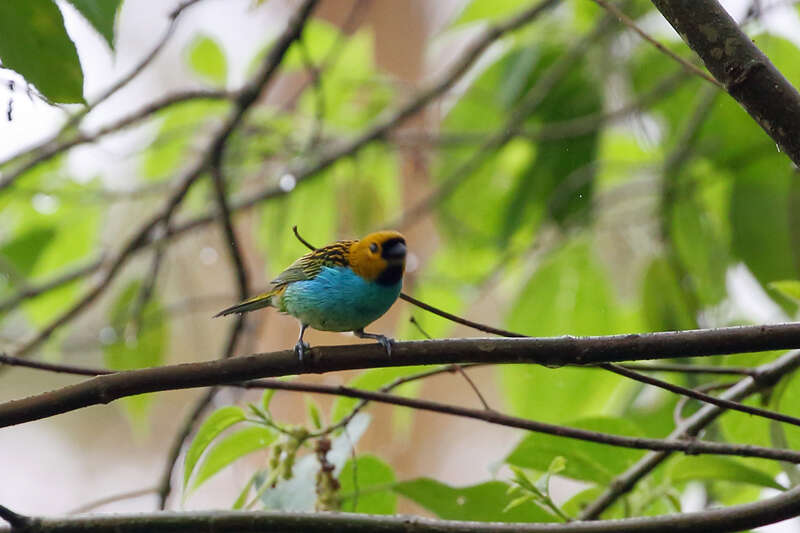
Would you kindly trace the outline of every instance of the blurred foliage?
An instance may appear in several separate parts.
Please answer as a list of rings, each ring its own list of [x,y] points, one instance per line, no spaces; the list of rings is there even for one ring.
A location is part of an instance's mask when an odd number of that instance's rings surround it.
[[[230,192],[236,200],[267,194],[244,225],[270,279],[306,250],[289,233],[295,223],[314,245],[362,234],[402,217],[423,186],[442,193],[431,208],[435,234],[424,234],[435,246],[408,243],[420,251],[418,269],[408,275],[406,290],[427,303],[455,313],[478,313],[525,335],[597,335],[743,324],[760,320],[756,300],[786,320],[795,319],[800,298],[800,186],[796,169],[757,125],[728,95],[707,95],[705,82],[683,73],[675,62],[617,25],[585,50],[553,85],[507,143],[477,152],[489,137],[508,128],[526,100],[558,69],[570,47],[605,15],[592,1],[571,0],[531,25],[501,39],[462,83],[437,106],[439,123],[425,130],[429,143],[384,137],[299,183],[288,171],[297,161],[311,161],[337,142],[361,134],[380,114],[406,99],[409,91],[380,68],[372,30],[363,27],[346,36],[328,22],[312,19],[284,58],[286,105],[268,97],[230,138],[224,163]],[[403,498],[444,519],[549,522],[575,516],[646,452],[547,435],[519,434],[510,450],[497,450],[498,475],[473,486],[457,487],[429,478],[403,479],[379,456],[355,453],[354,446],[370,421],[364,414],[349,418],[358,401],[339,397],[328,410],[308,400],[306,423],[292,426],[276,417],[267,392],[259,405],[223,407],[206,417],[185,454],[182,480],[185,497],[237,460],[259,451],[268,456],[253,469],[233,507],[313,510],[323,493],[345,511],[393,514]],[[199,100],[171,106],[150,117],[148,141],[134,154],[138,172],[131,185],[154,194],[124,198],[109,176],[78,176],[66,157],[58,157],[23,174],[14,188],[0,193],[0,301],[96,259],[105,245],[126,242],[130,221],[154,210],[216,125],[231,103]],[[628,436],[664,437],[674,429],[675,398],[598,369],[514,365],[496,371],[504,409],[531,419]],[[141,368],[171,362],[170,335],[176,330],[167,301],[184,288],[168,290],[146,276],[137,262],[112,283],[100,317],[51,337],[45,354],[60,358],[64,342],[85,330],[109,369]],[[0,59],[53,102],[83,102],[83,74],[58,6],[50,0],[0,1]],[[711,504],[757,500],[761,488],[784,489],[780,464],[757,459],[674,456],[604,513],[605,518],[675,512],[688,483],[701,482]],[[19,338],[48,323],[74,303],[87,283],[77,278],[0,315],[2,338]],[[707,429],[706,439],[798,449],[800,432],[740,413],[727,413]],[[188,71],[213,88],[228,88],[235,65],[222,43],[201,32],[183,50]],[[529,6],[524,0],[470,1],[436,37],[445,43]],[[768,33],[753,38],[791,82],[800,85],[800,52],[793,43]],[[68,0],[113,48],[118,0]],[[423,332],[399,321],[398,338],[448,337],[455,326],[437,316],[403,308],[401,319],[413,314]],[[745,401],[799,415],[800,378],[786,377],[777,390]],[[375,391],[421,368],[375,368],[350,379],[349,386]],[[181,206],[179,218],[217,212],[204,175]],[[556,507],[548,493],[551,476],[578,481],[584,489]],[[704,364],[755,366],[777,357],[776,353],[715,357]],[[153,395],[125,399],[127,413],[145,425]],[[670,374],[662,378],[695,388],[711,381],[708,377]],[[639,0],[624,5],[635,18],[653,16],[651,3]],[[248,61],[254,73],[272,43],[263,43]],[[392,392],[416,396],[421,386],[415,381]],[[631,105],[632,112],[610,121],[602,114]],[[678,54],[687,56],[684,44],[657,36]],[[428,453],[424,442],[413,442],[416,453]],[[326,466],[340,487],[324,477]],[[319,443],[332,446],[321,458]]]
[[[46,98],[56,102],[69,103],[84,102],[83,93],[83,75],[75,46],[65,30],[62,16],[56,4],[51,0],[11,0],[0,3],[0,58],[4,67],[15,70],[36,87]]]
[[[216,41],[212,37],[201,35],[195,37],[188,47],[188,61],[193,70],[201,77],[215,85],[224,86],[227,78],[227,61],[224,52]]]

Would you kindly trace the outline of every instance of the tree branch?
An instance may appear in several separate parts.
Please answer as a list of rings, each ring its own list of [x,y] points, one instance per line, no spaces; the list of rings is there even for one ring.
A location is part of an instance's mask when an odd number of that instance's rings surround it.
[[[728,92],[745,109],[796,165],[800,167],[800,137],[795,133],[800,122],[800,94],[757,47],[716,0],[698,2],[682,0],[651,0],[656,7],[684,40],[703,60],[707,69],[723,84]]]
[[[592,522],[573,522],[565,524],[471,522],[444,520],[398,515],[371,515],[340,512],[326,513],[211,511],[184,513],[124,514],[99,516],[38,519],[26,529],[25,533],[75,533],[89,531],[99,533],[137,533],[144,531],[155,533],[265,533],[278,531],[329,532],[347,531],[351,533],[485,533],[506,532],[546,533],[648,533],[678,531],[685,533],[733,532],[762,526],[794,517],[800,504],[800,486],[767,500],[724,508],[699,512]],[[10,528],[0,528],[0,533],[10,533]]]
[[[606,10],[611,13],[627,26],[635,32],[643,39],[651,44],[658,50],[678,63],[687,71],[711,83],[721,89],[725,89],[722,84],[700,68],[679,56],[664,46],[643,30],[635,23],[635,21],[626,15],[615,5],[605,0],[592,0]]]
[[[0,313],[6,312],[11,310],[18,306],[21,302],[62,286],[87,276],[95,272],[102,267],[103,262],[102,257],[92,262],[62,273],[53,278],[38,285],[29,285],[24,287],[7,299],[0,302]]]
[[[535,363],[550,366],[589,365],[630,360],[716,355],[795,348],[800,346],[800,324],[785,324],[593,337],[506,338],[481,338],[399,342],[393,347],[391,359],[377,344],[314,347],[310,351],[310,363],[300,364],[293,349],[216,361],[157,367],[116,373],[27,398],[0,404],[0,427],[23,423],[93,405],[110,402],[121,397],[148,392],[218,385],[263,377],[276,377],[311,372],[319,373],[350,369],[428,364],[469,363]],[[760,373],[759,383],[767,379]]]
[[[636,483],[669,457],[670,452],[649,452],[626,471],[614,478],[602,494],[581,512],[580,519],[585,520],[596,519],[618,498],[632,489]],[[692,439],[724,412],[724,408],[713,405],[705,405],[693,415],[677,426],[667,438],[669,440],[681,440]],[[774,381],[796,369],[800,360],[800,352],[792,351],[773,362],[757,367],[758,375]],[[719,397],[724,400],[739,401],[752,393],[760,386],[759,379],[752,376],[743,379],[731,387]]]
[[[9,523],[12,529],[24,529],[35,524],[36,520],[30,517],[16,513],[4,506],[0,505],[0,519],[2,519]]]

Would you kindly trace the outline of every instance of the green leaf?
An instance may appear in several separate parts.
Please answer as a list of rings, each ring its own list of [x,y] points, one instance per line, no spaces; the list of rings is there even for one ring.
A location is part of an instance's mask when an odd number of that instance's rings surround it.
[[[727,411],[720,419],[719,425],[722,430],[722,441],[745,443],[753,445],[771,447],[772,445],[769,427],[770,421],[766,419],[739,412]],[[737,458],[738,462],[747,465],[774,476],[781,470],[778,462],[755,458]],[[746,405],[764,407],[759,397],[752,397],[741,401]],[[792,412],[792,408],[782,403],[788,396],[788,388],[784,393],[779,411],[797,415]],[[787,436],[791,435],[795,428],[787,425]],[[745,359],[753,355],[746,355],[741,358]],[[796,443],[789,441],[793,448]]]
[[[490,2],[483,0],[472,0],[466,4],[466,6],[453,24],[458,25],[478,21],[497,20],[515,12],[526,3],[522,0],[494,0]]]
[[[309,397],[306,397],[306,403],[307,407],[308,415],[314,428],[318,430],[322,428],[322,417],[319,406]]]
[[[118,295],[110,311],[109,322],[116,335],[116,340],[104,347],[104,357],[107,367],[114,370],[127,370],[157,366],[163,363],[168,343],[168,332],[166,316],[157,294],[151,294],[149,300],[139,312],[139,316],[134,316],[142,282],[134,279]],[[153,397],[150,393],[123,398],[127,412],[135,422],[142,422],[145,418]]]
[[[734,251],[746,264],[759,281],[765,284],[771,281],[797,278],[799,273],[796,254],[797,225],[793,218],[796,205],[800,202],[800,186],[788,162],[762,159],[739,171],[735,178],[732,192],[731,205],[732,242]]]
[[[800,416],[800,373],[796,372],[788,378],[786,382],[781,384],[783,388],[776,407],[780,412],[797,417]],[[793,425],[783,424],[786,439],[790,449],[800,449],[800,428]]]
[[[575,518],[578,517],[584,508],[596,500],[603,492],[605,488],[595,486],[582,491],[578,493],[565,502],[561,507],[562,511],[568,516]],[[604,519],[624,518],[626,514],[622,499],[618,498],[610,508],[600,516]]]
[[[309,58],[314,64],[319,65],[324,59],[334,45],[341,34],[339,28],[326,21],[318,19],[312,19],[303,27],[302,41],[302,45],[298,42],[292,44],[288,50],[282,63],[283,67],[289,69],[296,69],[300,70],[305,68],[304,55],[300,48],[305,47],[307,53]]]
[[[590,208],[597,165],[595,163],[599,144],[597,131],[558,140],[541,140],[536,143],[536,155],[531,164],[518,175],[508,204],[502,238],[507,239],[523,225],[532,224],[535,228],[546,217],[563,224],[586,220]],[[541,102],[528,120],[529,125],[539,124],[545,127],[549,124],[596,113],[602,111],[602,99],[597,81],[591,74],[587,61],[578,61],[569,72]],[[514,83],[515,91],[505,91],[508,111],[515,112],[515,106],[525,99],[525,95],[564,53],[565,48],[562,44],[535,45],[536,62],[525,84]],[[526,53],[524,49],[516,53],[525,58]],[[514,80],[510,75],[507,80]]]
[[[204,35],[199,35],[188,45],[188,60],[190,65],[197,74],[216,85],[223,86],[227,78],[227,60],[224,52],[216,41],[211,37]]]
[[[602,444],[545,434],[531,433],[522,439],[504,461],[511,465],[546,472],[552,467],[554,459],[560,456],[567,461],[559,475],[579,480],[606,484],[637,461],[645,452],[638,450],[624,449]],[[580,420],[567,425],[587,430],[628,436],[641,436],[641,431],[633,424],[622,418],[599,417]]]
[[[397,496],[390,489],[373,491],[371,489],[387,485],[395,482],[395,475],[392,467],[375,456],[367,454],[359,456],[354,464],[352,459],[347,462],[339,475],[340,489],[340,495],[354,495],[345,499],[342,503],[341,510],[347,512],[357,512],[373,514],[395,514]]]
[[[247,499],[251,489],[259,476],[262,472],[256,471],[250,478],[246,484],[242,489],[236,500],[234,502],[232,506],[234,510],[242,509],[247,502]]]
[[[709,305],[717,305],[727,294],[725,284],[729,255],[727,246],[723,245],[725,241],[714,225],[713,216],[702,202],[691,198],[684,198],[674,204],[672,210],[669,230],[678,258],[691,277],[692,285],[702,304]],[[706,179],[706,175],[702,175],[697,168],[692,171],[699,181]],[[693,319],[688,328],[696,326]],[[720,176],[710,176],[715,179]],[[675,285],[681,290],[679,285]]]
[[[0,259],[7,261],[14,270],[9,277],[14,286],[14,274],[20,274],[26,277],[30,276],[37,262],[56,234],[55,228],[50,227],[34,227],[16,236],[12,239],[0,245]],[[4,265],[0,264],[1,271]]]
[[[719,480],[744,483],[781,490],[785,489],[769,475],[755,468],[746,465],[736,460],[722,457],[708,456],[684,456],[673,462],[669,469],[669,476],[673,482],[680,482],[692,480]]]
[[[647,329],[653,331],[669,331],[691,329],[697,326],[686,299],[673,270],[665,258],[654,258],[646,270],[643,281],[642,294],[643,317],[646,321]]]
[[[83,94],[83,75],[75,46],[66,33],[62,16],[56,4],[51,0],[5,0],[0,3],[0,57],[4,67],[14,70],[35,86],[46,97],[54,102],[65,103],[84,103]]]
[[[110,48],[114,49],[114,25],[116,15],[122,0],[68,0],[105,39]]]
[[[492,481],[465,487],[453,487],[429,478],[420,478],[415,480],[399,483],[393,487],[397,493],[413,501],[443,519],[458,520],[512,522],[555,522],[556,518],[533,502],[522,503],[504,512],[505,508],[516,498],[507,493],[509,485],[498,481]]]
[[[183,485],[185,489],[198,461],[211,442],[227,428],[246,419],[245,414],[241,407],[233,406],[227,406],[219,409],[207,417],[197,432],[185,456],[183,474]]]
[[[587,242],[579,240],[567,244],[542,264],[521,291],[509,314],[507,321],[509,329],[534,336],[560,335],[603,335],[638,329],[638,324],[628,320],[621,312],[603,267],[595,260],[592,250]],[[567,419],[608,414],[612,409],[614,400],[626,394],[630,384],[617,376],[591,369],[566,368],[550,369],[535,365],[505,366],[502,371],[503,389],[512,409],[517,415],[538,420],[560,423]]]
[[[276,391],[275,389],[266,389],[262,395],[261,402],[261,407],[264,413],[269,413],[269,407],[272,399]]]
[[[214,120],[227,105],[222,102],[207,100],[197,100],[171,106],[157,115],[162,120],[158,135],[144,155],[142,169],[145,179],[154,181],[165,180],[188,159],[193,137],[198,131],[202,131],[202,125],[209,120]]]
[[[193,491],[222,469],[243,456],[266,447],[276,440],[276,434],[268,428],[261,426],[251,426],[227,435],[215,444],[206,455],[198,467],[192,486]]]
[[[800,281],[796,280],[782,280],[768,283],[768,287],[778,292],[791,299],[800,301]]]

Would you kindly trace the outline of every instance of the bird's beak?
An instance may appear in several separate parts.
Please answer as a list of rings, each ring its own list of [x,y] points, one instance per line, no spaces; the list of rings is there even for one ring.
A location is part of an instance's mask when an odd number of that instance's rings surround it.
[[[406,246],[404,242],[400,240],[396,240],[386,245],[384,245],[382,255],[385,259],[389,260],[404,259],[407,251]]]

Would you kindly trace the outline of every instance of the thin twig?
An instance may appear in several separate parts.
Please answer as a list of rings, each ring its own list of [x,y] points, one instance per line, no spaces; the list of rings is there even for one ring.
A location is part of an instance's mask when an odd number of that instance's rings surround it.
[[[773,411],[745,405],[709,395],[697,390],[680,386],[639,373],[614,364],[604,364],[599,367],[634,380],[648,384],[674,393],[724,408],[790,424],[800,427],[800,418]]]
[[[143,496],[157,493],[157,487],[148,487],[146,488],[124,492],[104,497],[84,504],[65,513],[69,515],[74,515],[86,513],[102,506],[124,500],[137,498]]]
[[[688,396],[681,396],[678,400],[673,410],[673,420],[676,426],[678,426],[684,423],[685,419],[682,415],[683,410],[690,399]],[[694,388],[697,391],[706,393],[721,390],[726,390],[731,388],[735,383],[730,382],[726,383],[713,382],[711,383],[707,383]]]
[[[689,373],[713,374],[730,375],[748,375],[753,376],[757,374],[754,368],[746,367],[731,367],[704,365],[664,363],[641,363],[625,363],[618,366],[631,370],[640,371],[666,372]]]
[[[22,530],[35,525],[39,522],[35,519],[15,512],[0,504],[0,518],[8,522],[12,529],[18,529]]]
[[[132,305],[129,315],[128,322],[132,327],[133,336],[136,337],[140,333],[144,310],[151,299],[158,280],[159,274],[165,253],[166,245],[161,245],[156,247],[151,260],[150,270],[144,280]]]
[[[622,495],[632,490],[636,483],[670,456],[668,451],[647,452],[648,453],[623,473],[615,477],[601,494],[580,513],[579,520],[595,520]],[[692,441],[706,427],[723,413],[725,409],[716,405],[705,405],[682,424],[676,427],[666,439],[670,441]],[[787,353],[774,361],[757,367],[758,375],[766,379],[771,384],[793,371],[800,365],[800,351],[795,350]],[[749,376],[744,378],[720,395],[720,399],[731,401],[738,401],[762,389],[766,384],[762,381]]]
[[[534,421],[502,414],[492,410],[480,409],[473,409],[416,398],[410,398],[379,392],[360,390],[342,386],[332,386],[272,380],[256,380],[247,382],[229,384],[246,388],[261,388],[307,392],[343,396],[407,407],[479,420],[489,423],[536,432],[629,448],[663,451],[680,451],[690,454],[711,454],[744,456],[783,460],[787,457],[789,462],[800,463],[800,452],[749,445],[744,445],[681,439],[656,439],[615,435]],[[796,368],[800,363],[800,352],[792,352],[789,357],[784,357],[779,365],[768,367],[774,372],[784,373],[787,368]],[[758,388],[755,381],[750,377],[743,379],[749,383],[748,393]]]
[[[33,361],[0,353],[0,364],[12,366],[16,366],[59,373],[88,376],[93,376],[111,374],[115,372],[105,369],[84,367],[71,365]]]
[[[461,365],[451,365],[451,367],[461,375],[472,389],[486,410],[490,410],[488,403],[474,382],[467,374]],[[415,318],[412,315],[409,320],[427,339],[433,339],[421,326]]]
[[[724,90],[725,86],[705,71],[671,51],[639,27],[636,22],[626,15],[616,6],[604,0],[592,0],[596,3],[619,19],[624,24],[633,30],[643,39],[651,44],[662,53],[666,55],[677,62],[689,72],[713,84],[719,88]]]
[[[102,257],[92,262],[67,271],[47,281],[37,285],[27,285],[5,300],[0,302],[0,313],[6,312],[12,310],[25,300],[34,298],[42,294],[50,291],[94,273],[102,266],[103,261]]]

